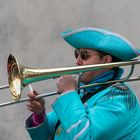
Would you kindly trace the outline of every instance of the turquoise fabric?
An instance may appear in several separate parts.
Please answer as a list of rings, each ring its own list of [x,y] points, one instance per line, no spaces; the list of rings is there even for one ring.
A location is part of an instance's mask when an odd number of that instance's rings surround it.
[[[36,127],[31,127],[32,125],[32,115],[27,119],[26,123],[26,127],[29,133],[31,138],[34,140],[47,140],[51,139],[52,135],[52,134],[55,130],[55,126],[58,120],[57,116],[55,112],[49,112],[46,116],[46,120],[40,125]]]
[[[46,119],[44,123],[37,127],[30,127],[28,124],[32,121],[28,118],[26,122],[26,128],[30,135],[32,140],[47,140],[51,139],[58,140],[140,140],[140,108],[138,100],[135,95],[133,91],[124,83],[118,83],[113,85],[98,93],[93,96],[83,105],[79,96],[75,90],[68,92],[57,99],[52,105],[53,111],[46,115]],[[59,117],[61,123],[55,133],[55,125]],[[102,74],[98,80],[102,79],[106,80]],[[106,78],[111,77],[112,73],[111,71]],[[124,87],[124,89],[117,88],[119,86]],[[92,82],[95,83],[94,79]]]
[[[73,30],[71,29],[66,31],[62,33],[62,36],[66,42],[75,48],[89,48],[101,51],[110,54],[119,58],[124,61],[126,61],[134,58],[140,55],[140,50],[134,47],[134,45],[126,39],[120,35],[107,30],[102,29],[98,28],[92,28],[88,27],[90,28],[81,28]]]

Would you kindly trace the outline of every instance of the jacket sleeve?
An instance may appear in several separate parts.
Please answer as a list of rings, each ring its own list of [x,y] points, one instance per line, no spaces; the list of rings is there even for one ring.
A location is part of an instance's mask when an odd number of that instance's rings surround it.
[[[127,123],[130,114],[127,115],[127,110],[122,100],[122,96],[118,96],[106,98],[105,99],[98,102],[94,105],[86,108],[82,103],[76,91],[72,91],[58,98],[54,104],[52,105],[57,115],[60,120],[62,129],[64,129],[66,133],[66,139],[81,140],[85,139],[86,140],[99,140],[103,139],[106,140],[113,139],[116,135],[117,137],[116,132],[120,131],[121,133],[121,129],[124,128]]]
[[[48,140],[52,138],[50,137],[53,137],[55,131],[55,127],[57,120],[58,120],[56,115],[55,112],[51,112],[47,114],[44,122],[38,126],[34,127],[31,126],[32,120],[32,114],[26,121],[26,128],[32,140]]]

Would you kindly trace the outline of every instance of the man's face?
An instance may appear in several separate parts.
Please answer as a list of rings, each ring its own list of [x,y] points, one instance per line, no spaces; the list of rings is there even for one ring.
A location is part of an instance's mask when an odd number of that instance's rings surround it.
[[[80,66],[85,65],[99,64],[106,63],[106,56],[107,56],[109,55],[103,56],[101,57],[98,51],[91,49],[76,49],[75,54],[76,60],[76,64]],[[83,73],[82,77],[81,78],[81,82],[86,83],[87,83],[95,77],[105,71],[106,70],[97,70],[95,71],[91,71]]]

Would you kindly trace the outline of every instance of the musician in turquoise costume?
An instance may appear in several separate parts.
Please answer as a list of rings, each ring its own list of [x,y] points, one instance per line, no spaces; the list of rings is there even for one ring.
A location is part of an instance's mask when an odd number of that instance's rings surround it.
[[[62,94],[56,99],[52,105],[52,111],[48,113],[45,113],[45,104],[43,99],[36,100],[35,97],[39,94],[35,91],[28,94],[31,100],[27,103],[27,107],[32,113],[30,117],[26,120],[26,128],[32,140],[48,140],[52,139],[57,140],[140,140],[140,107],[138,99],[133,91],[125,82],[102,85],[95,85],[84,89],[78,90],[77,89],[79,86],[101,82],[106,82],[112,80],[120,79],[122,75],[124,70],[118,67],[116,68],[106,68],[94,71],[84,72],[79,77],[79,82],[70,75],[66,75],[58,78],[57,83],[57,89]],[[107,30],[96,28],[80,28],[73,30],[68,30],[62,33],[62,36],[67,43],[75,49],[76,64],[80,66],[88,65],[93,64],[101,64],[114,62],[127,61],[137,57],[140,53],[140,51],[136,48],[126,39],[120,35]]]

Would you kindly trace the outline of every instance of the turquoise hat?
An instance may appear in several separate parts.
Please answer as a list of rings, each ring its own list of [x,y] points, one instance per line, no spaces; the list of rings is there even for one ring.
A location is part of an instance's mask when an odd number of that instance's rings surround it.
[[[134,45],[126,39],[120,35],[107,30],[102,29],[98,28],[93,28],[87,27],[89,28],[81,28],[74,30],[68,30],[62,33],[62,36],[66,42],[75,48],[90,48],[95,50],[104,52],[111,55],[121,59],[122,61],[126,61],[134,58],[140,55],[140,50],[134,47]]]

